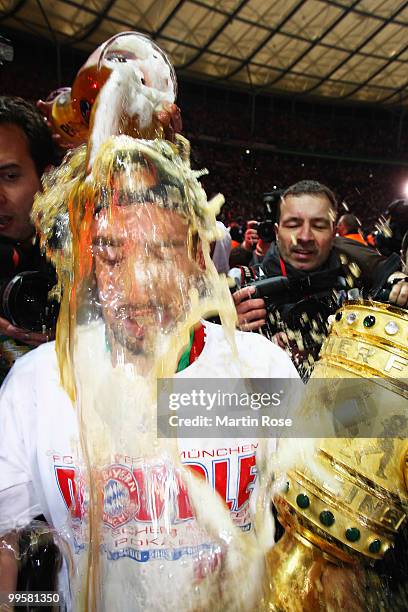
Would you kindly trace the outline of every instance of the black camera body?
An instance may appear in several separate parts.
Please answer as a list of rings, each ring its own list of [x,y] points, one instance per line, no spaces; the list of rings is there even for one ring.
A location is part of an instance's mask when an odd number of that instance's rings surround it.
[[[333,294],[333,290],[340,291],[346,289],[346,283],[344,278],[336,272],[323,271],[303,275],[295,279],[291,279],[286,276],[272,276],[270,277],[253,275],[250,281],[245,284],[250,284],[256,288],[255,293],[251,296],[254,298],[263,298],[269,308],[285,306],[292,307],[298,303],[302,303],[308,300],[315,299],[322,300],[325,298],[332,298]]]
[[[255,228],[257,231],[259,238],[268,243],[272,243],[276,240],[275,227],[278,217],[278,210],[283,193],[283,189],[274,189],[274,191],[263,193],[264,214],[258,218],[258,222]]]
[[[57,321],[59,306],[58,302],[49,299],[49,292],[56,283],[56,275],[55,270],[51,264],[47,262],[40,252],[38,243],[28,248],[22,248],[18,243],[0,236],[0,316],[6,319],[15,326],[29,331],[44,333],[54,329]]]
[[[278,331],[276,321],[278,312],[282,327],[301,333],[304,347],[311,349],[316,343],[316,337],[327,333],[327,318],[336,311],[340,304],[339,296],[343,291],[345,296],[346,285],[342,276],[334,278],[331,274],[321,273],[318,278],[309,275],[296,279],[281,276],[259,279],[252,283],[256,290],[252,297],[260,297],[264,299],[268,315],[272,315],[274,322],[272,333]]]
[[[268,219],[263,221],[259,221],[256,228],[259,238],[268,243],[273,242],[275,239],[274,221]]]
[[[294,332],[293,337],[289,337],[289,347],[293,361],[304,381],[310,374],[310,364],[308,360],[309,356],[316,359],[320,350],[322,343],[328,332],[328,317],[336,312],[346,295],[347,286],[345,280],[339,273],[339,269],[331,271],[314,272],[294,278],[289,278],[285,276],[258,276],[257,272],[248,268],[242,269],[245,273],[245,280],[243,285],[249,285],[255,287],[255,292],[251,295],[251,299],[260,298],[264,300],[267,313],[266,323],[261,330],[262,335],[271,340],[276,333],[282,331],[288,334]]]

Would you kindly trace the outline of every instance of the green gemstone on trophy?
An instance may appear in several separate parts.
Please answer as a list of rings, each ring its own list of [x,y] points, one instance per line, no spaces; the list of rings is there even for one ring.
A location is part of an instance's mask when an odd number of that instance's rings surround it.
[[[319,516],[320,520],[320,521],[324,526],[329,527],[333,525],[335,521],[335,519],[333,513],[329,511],[326,510],[321,512]]]
[[[381,541],[379,540],[373,540],[369,546],[369,552],[373,553],[374,554],[379,553],[379,552],[381,548]]]
[[[376,321],[375,317],[373,315],[369,315],[364,318],[363,323],[364,327],[368,328],[373,327]]]
[[[354,527],[347,529],[345,533],[346,537],[347,540],[351,542],[355,542],[359,540],[361,535],[359,529],[358,529]]]
[[[298,505],[301,509],[305,509],[309,507],[310,505],[310,501],[308,496],[304,494],[299,494],[296,499],[297,506]]]

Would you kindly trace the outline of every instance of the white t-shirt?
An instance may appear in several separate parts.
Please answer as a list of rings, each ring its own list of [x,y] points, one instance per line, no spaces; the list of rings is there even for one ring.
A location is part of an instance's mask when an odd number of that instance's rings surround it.
[[[77,419],[73,405],[59,382],[59,375],[54,342],[42,346],[17,361],[3,385],[0,394],[0,535],[28,524],[34,517],[43,514],[51,526],[61,533],[66,533],[69,507],[80,526],[81,507],[74,448],[78,439]],[[138,459],[117,454],[115,464],[106,467],[105,480],[104,526],[107,558],[113,561],[125,558],[145,567],[148,561],[158,565],[198,555],[197,547],[205,547],[202,536],[194,535],[194,547],[188,537],[195,519],[185,489],[180,485],[173,525],[161,532],[161,528],[152,529],[151,502],[147,504],[147,495],[143,495],[145,470],[138,466]],[[204,476],[211,487],[215,488],[228,505],[233,520],[244,532],[252,530],[250,496],[256,486],[256,453],[259,441],[254,439],[179,439],[178,444],[181,461]],[[233,358],[222,327],[205,322],[205,345],[197,360],[176,376],[182,378],[240,378],[242,370],[260,378],[298,378],[298,374],[285,352],[259,335],[237,332],[236,341],[240,364]],[[138,510],[131,516],[122,512],[117,505],[124,494]],[[80,551],[80,527],[74,537],[74,550]],[[157,577],[159,591],[161,584],[165,598],[168,588],[166,582]],[[168,467],[156,465],[158,482]],[[160,511],[160,499],[155,501],[156,518]],[[200,574],[200,568],[194,567],[194,575]],[[214,557],[211,543],[206,547]],[[177,596],[173,604],[178,606]]]

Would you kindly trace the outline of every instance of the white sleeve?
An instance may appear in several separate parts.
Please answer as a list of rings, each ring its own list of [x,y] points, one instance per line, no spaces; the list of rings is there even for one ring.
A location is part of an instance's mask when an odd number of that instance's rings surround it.
[[[33,371],[30,364],[32,360],[24,356],[18,360],[1,387],[0,392],[0,534],[26,525],[36,516],[42,513],[40,505],[35,493],[30,466],[33,458],[30,446],[30,432],[33,440],[35,435],[35,399],[33,385]]]

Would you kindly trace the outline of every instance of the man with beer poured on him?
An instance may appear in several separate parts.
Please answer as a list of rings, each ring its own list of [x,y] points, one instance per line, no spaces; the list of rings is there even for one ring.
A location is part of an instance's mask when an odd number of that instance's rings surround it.
[[[92,241],[99,298],[113,356],[117,355],[118,346],[127,352],[126,360],[133,360],[137,357],[140,371],[149,371],[149,361],[156,351],[155,342],[159,330],[165,333],[174,327],[183,312],[189,292],[191,280],[197,275],[196,265],[188,255],[187,222],[178,214],[177,202],[168,200],[168,209],[153,205],[147,200],[157,198],[152,191],[157,184],[158,176],[154,165],[140,155],[135,157],[131,180],[141,196],[128,191],[129,176],[119,173],[114,189],[117,194],[117,201],[109,208],[102,207],[95,216],[92,232]],[[146,195],[147,201],[135,201],[142,200]],[[179,184],[174,190],[181,189]],[[134,282],[135,275],[138,281]]]
[[[235,311],[225,279],[220,279],[208,256],[208,241],[214,238],[217,202],[208,202],[195,174],[168,142],[140,141],[122,136],[109,140],[96,154],[91,175],[86,178],[86,151],[78,149],[48,180],[34,210],[45,248],[57,267],[63,296],[56,344],[52,342],[19,361],[5,383],[0,400],[0,418],[4,439],[0,453],[0,541],[42,512],[56,532],[72,544],[71,608],[107,610],[199,610],[251,610],[262,595],[264,555],[274,541],[269,490],[274,441],[253,439],[159,439],[156,434],[156,383],[158,377],[225,378],[298,378],[295,369],[283,351],[260,336],[234,331]],[[223,327],[201,321],[206,312],[219,312]],[[11,567],[2,576],[10,579],[0,590],[13,589]],[[0,556],[13,565],[10,548]],[[206,267],[199,267],[201,243]],[[60,576],[62,586],[68,578],[66,572]]]

